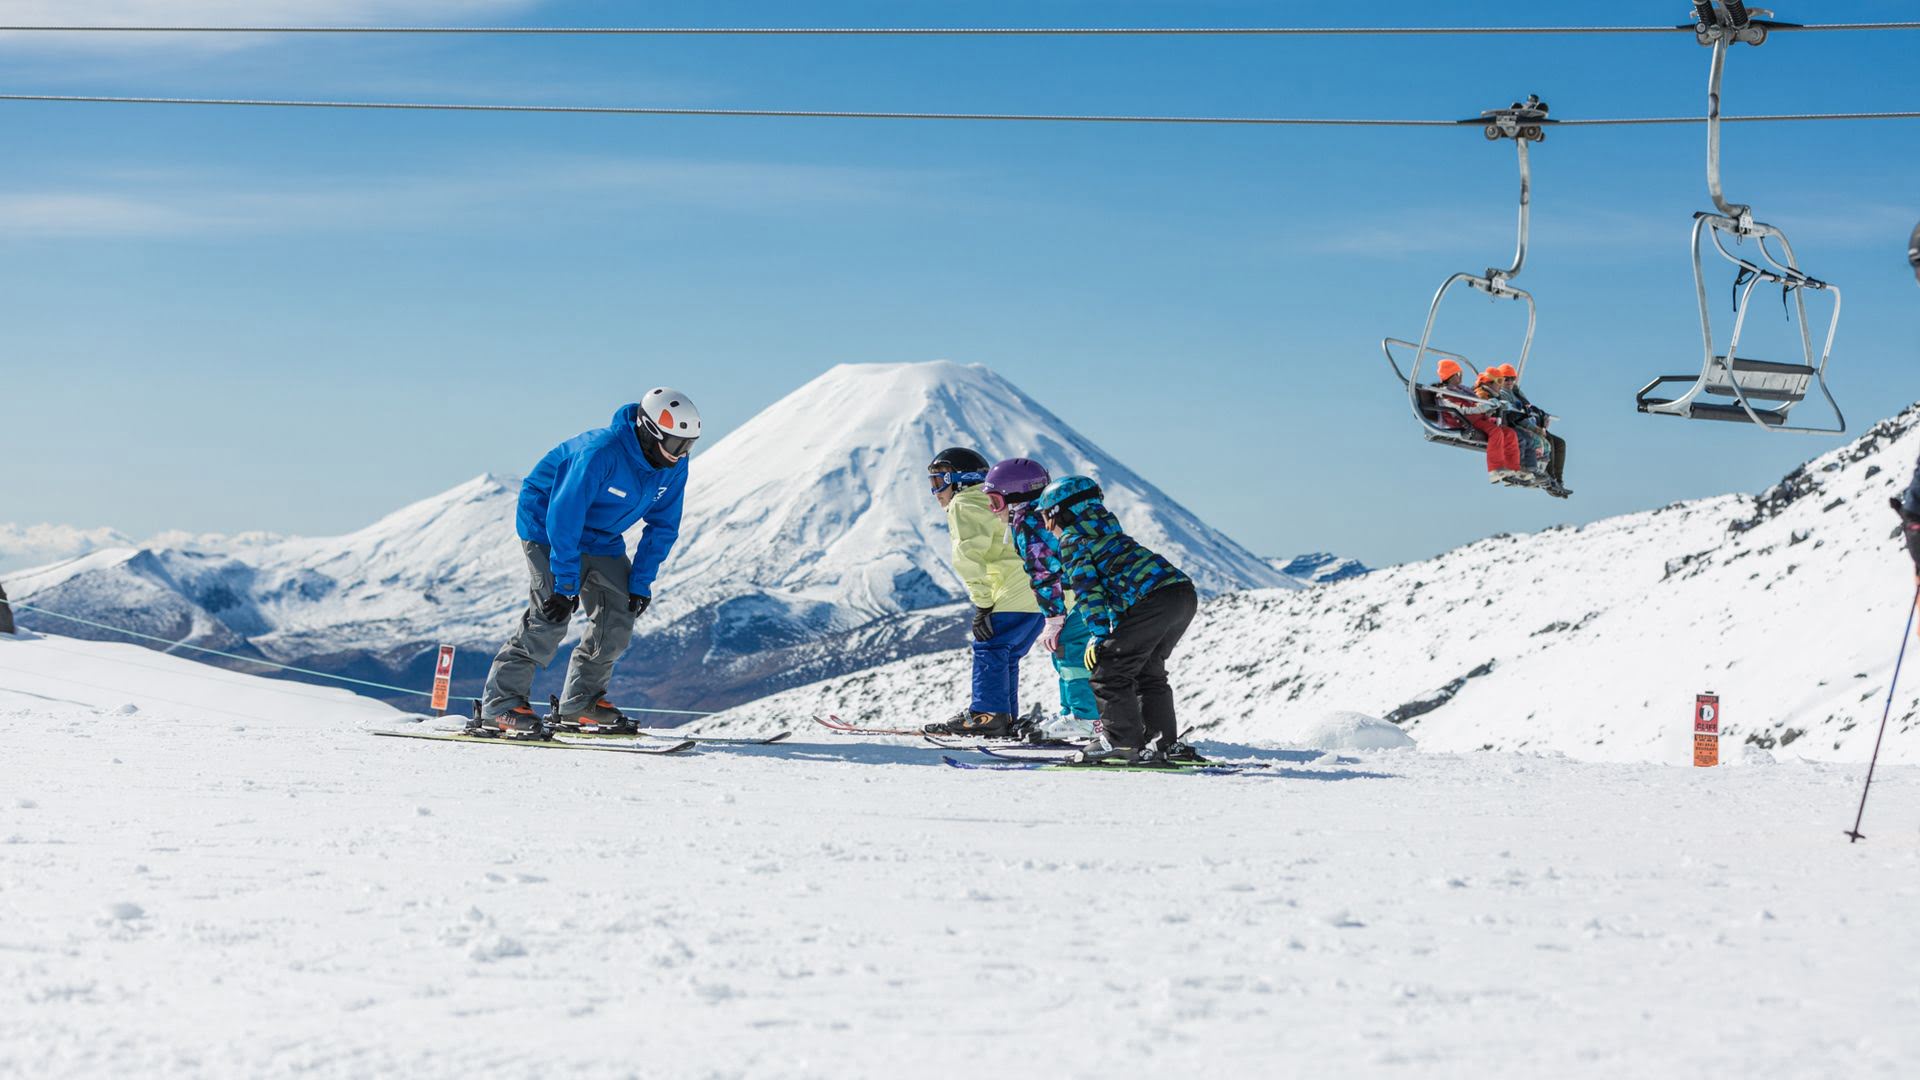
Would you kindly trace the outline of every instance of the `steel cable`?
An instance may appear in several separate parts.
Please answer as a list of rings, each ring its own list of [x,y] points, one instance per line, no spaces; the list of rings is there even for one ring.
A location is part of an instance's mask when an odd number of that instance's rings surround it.
[[[29,612],[165,646],[167,650],[181,649],[330,681],[414,696],[432,698],[432,692],[354,678],[280,663],[256,657],[176,641],[164,637],[127,629],[96,620],[62,613],[20,601],[6,601],[16,611]],[[716,713],[691,710],[620,707],[626,712],[687,716],[710,716]],[[466,695],[459,700],[478,700]]]
[[[1694,33],[1693,25],[1430,27],[741,27],[589,26],[561,27],[467,26],[254,26],[70,25],[0,25],[0,32],[240,34],[603,36],[1067,36],[1116,37],[1139,36],[1414,36],[1625,35]],[[1770,32],[1920,30],[1920,22],[1884,22],[1797,24],[1764,22]]]
[[[311,100],[31,94],[0,94],[0,101],[70,103],[180,105],[278,108],[545,114],[905,120],[993,122],[1352,127],[1468,127],[1482,123],[1481,119],[1301,118],[1125,114],[1051,114],[670,107],[582,106],[425,102],[366,102]],[[1776,114],[1721,117],[1727,123],[1907,119],[1920,118],[1920,111],[1879,111],[1871,112]],[[1572,119],[1546,120],[1546,127],[1704,124],[1706,116]]]

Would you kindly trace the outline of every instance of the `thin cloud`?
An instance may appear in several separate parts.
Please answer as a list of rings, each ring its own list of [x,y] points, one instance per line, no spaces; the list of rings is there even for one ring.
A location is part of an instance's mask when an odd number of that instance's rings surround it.
[[[86,0],[0,0],[0,22],[12,25],[107,26],[379,25],[384,24],[454,25],[518,14],[538,5],[536,0]],[[11,50],[76,51],[120,51],[163,48],[176,51],[233,51],[256,47],[274,40],[271,35],[81,34],[12,33],[0,35],[0,44]]]
[[[451,175],[346,179],[309,187],[178,172],[140,170],[104,177],[76,190],[0,191],[0,233],[39,237],[142,237],[276,233],[361,228],[436,228],[526,206],[530,202],[617,200],[626,205],[663,204],[724,208],[733,212],[771,214],[831,205],[901,206],[925,199],[930,188],[952,189],[952,178],[930,173],[821,165],[687,160],[639,161],[559,157],[509,168],[481,162]]]

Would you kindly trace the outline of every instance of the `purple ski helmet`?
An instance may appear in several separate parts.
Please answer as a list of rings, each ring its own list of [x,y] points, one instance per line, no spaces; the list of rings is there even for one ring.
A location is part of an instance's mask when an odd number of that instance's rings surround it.
[[[1011,458],[994,465],[987,473],[983,487],[993,511],[1002,512],[1009,506],[1032,502],[1051,481],[1050,475],[1044,466],[1028,458]]]

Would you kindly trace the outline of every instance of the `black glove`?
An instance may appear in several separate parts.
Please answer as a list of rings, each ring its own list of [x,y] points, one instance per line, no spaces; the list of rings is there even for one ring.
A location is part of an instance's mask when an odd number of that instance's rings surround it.
[[[988,642],[994,635],[992,618],[993,609],[989,607],[976,607],[974,619],[972,625],[972,637],[977,642]]]
[[[540,610],[545,621],[552,623],[563,623],[568,621],[580,602],[578,596],[571,596],[555,592],[542,602]]]
[[[636,616],[643,614],[651,603],[650,595],[635,594],[629,593],[628,609],[630,613]]]

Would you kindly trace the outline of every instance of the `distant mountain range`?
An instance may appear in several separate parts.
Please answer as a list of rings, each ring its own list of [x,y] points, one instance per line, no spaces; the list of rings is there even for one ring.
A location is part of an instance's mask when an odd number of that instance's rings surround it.
[[[1268,559],[1269,565],[1291,578],[1309,585],[1323,584],[1350,579],[1370,572],[1369,568],[1356,559],[1342,557],[1328,553],[1310,553],[1286,559],[1280,558]]]
[[[923,480],[926,462],[946,445],[974,445],[989,457],[1031,455],[1056,471],[1092,474],[1134,534],[1181,565],[1208,594],[1247,588],[1296,588],[1315,577],[1283,571],[1220,534],[987,367],[941,362],[841,366],[800,388],[694,457],[683,532],[613,691],[624,704],[711,709],[962,641],[965,595],[949,567],[945,519]],[[85,553],[6,577],[9,593],[23,602],[164,638],[401,686],[427,686],[435,644],[459,646],[456,693],[476,693],[485,667],[523,609],[524,565],[513,532],[517,480],[483,475],[346,536],[331,538],[172,536],[137,545],[117,533],[44,527],[0,529],[0,557],[62,544]],[[23,623],[57,633],[112,639],[110,632],[25,613]]]

